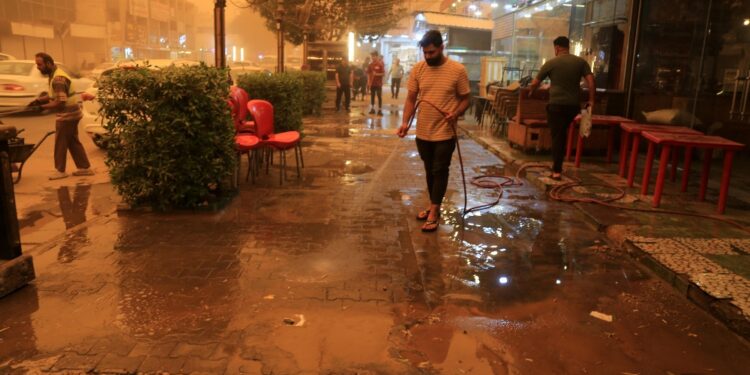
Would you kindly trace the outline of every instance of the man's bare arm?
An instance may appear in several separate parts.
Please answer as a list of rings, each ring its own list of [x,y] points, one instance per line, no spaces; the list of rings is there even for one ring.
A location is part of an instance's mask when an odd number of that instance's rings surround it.
[[[397,132],[398,137],[403,137],[407,135],[409,124],[409,120],[413,115],[415,111],[415,107],[418,93],[414,91],[409,91],[405,102],[403,114],[402,123],[400,127]]]
[[[459,104],[454,112],[447,114],[446,119],[450,121],[458,119],[469,107],[469,100],[470,94],[459,96]]]
[[[534,78],[528,87],[529,89],[529,94],[528,92],[529,97],[531,97],[532,93],[538,88],[541,83],[541,81],[535,78]]]
[[[588,103],[590,107],[590,113],[593,113],[593,111],[595,100],[595,96],[596,90],[594,78],[593,74],[588,74],[585,78],[588,87],[589,93],[589,101]]]

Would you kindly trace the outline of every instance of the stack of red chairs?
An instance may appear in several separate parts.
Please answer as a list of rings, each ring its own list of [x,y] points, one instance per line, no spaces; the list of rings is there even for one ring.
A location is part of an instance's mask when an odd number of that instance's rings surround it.
[[[252,176],[254,182],[254,171],[258,169],[259,161],[259,152],[263,145],[260,139],[255,132],[255,122],[247,120],[248,110],[247,111],[248,96],[247,92],[239,87],[233,86],[231,90],[229,102],[232,112],[232,118],[235,128],[235,147],[239,156],[246,154],[248,158],[248,167],[246,181]]]
[[[295,162],[297,170],[297,176],[300,177],[300,166],[304,168],[304,163],[300,141],[302,137],[298,131],[289,131],[278,133],[274,133],[274,117],[273,106],[268,101],[262,100],[250,100],[247,104],[247,108],[255,121],[255,134],[260,140],[261,145],[265,147],[272,152],[274,150],[279,151],[280,159],[280,184],[282,184],[286,173],[286,151],[292,149],[295,151]],[[268,162],[265,169],[268,170]],[[270,161],[273,157],[271,153]]]

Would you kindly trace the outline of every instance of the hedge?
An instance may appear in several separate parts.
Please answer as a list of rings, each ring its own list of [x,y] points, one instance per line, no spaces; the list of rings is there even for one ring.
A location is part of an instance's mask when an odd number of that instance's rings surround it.
[[[228,180],[237,165],[233,139],[234,131],[226,99],[229,88],[226,70],[201,65],[195,66],[172,66],[161,69],[143,67],[117,70],[100,81],[98,96],[101,106],[100,113],[110,134],[106,158],[113,185],[128,203],[139,205],[146,204],[158,209],[202,206],[217,198],[225,188],[222,183]]]

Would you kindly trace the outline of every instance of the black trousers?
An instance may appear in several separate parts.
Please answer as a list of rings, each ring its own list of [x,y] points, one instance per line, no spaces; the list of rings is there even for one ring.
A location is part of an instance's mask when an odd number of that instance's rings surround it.
[[[452,157],[456,144],[455,138],[443,141],[427,141],[416,138],[417,149],[424,164],[427,186],[430,197],[431,204],[441,204],[447,189],[449,174],[449,169]]]
[[[336,109],[339,110],[340,108],[341,99],[342,95],[342,93],[345,99],[345,109],[349,110],[350,106],[351,96],[351,90],[350,85],[343,85],[342,83],[341,87],[337,88],[336,101]]]
[[[392,97],[394,98],[398,98],[398,96],[400,89],[401,82],[401,78],[392,78],[391,81],[391,89]]]
[[[382,86],[372,86],[370,87],[371,99],[371,106],[373,106],[374,108],[376,94],[377,95],[378,101],[378,109],[382,108]]]
[[[552,140],[553,172],[557,173],[561,173],[566,145],[568,128],[573,120],[580,113],[580,106],[576,105],[567,105],[547,104],[547,121],[550,128]]]

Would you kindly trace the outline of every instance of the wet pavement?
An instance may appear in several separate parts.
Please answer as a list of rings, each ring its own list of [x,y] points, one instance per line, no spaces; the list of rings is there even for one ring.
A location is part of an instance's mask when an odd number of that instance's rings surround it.
[[[424,234],[414,216],[427,203],[421,166],[412,135],[403,140],[396,137],[398,103],[387,98],[383,117],[368,116],[361,102],[354,102],[352,113],[327,113],[322,117],[305,119],[304,168],[298,180],[291,164],[289,178],[280,187],[276,167],[253,183],[241,183],[239,196],[220,212],[114,212],[118,199],[107,182],[42,184],[30,204],[19,204],[24,250],[33,255],[38,280],[0,301],[0,373],[72,373],[347,374],[530,374],[551,373],[678,374],[683,373],[740,374],[750,367],[750,345],[621,250],[612,247],[584,213],[570,205],[548,200],[544,191],[529,183],[509,188],[498,206],[462,217],[463,194],[456,157],[438,233]],[[469,138],[460,139],[467,176],[491,173],[513,174],[515,170]],[[493,200],[494,191],[469,187],[469,206]],[[594,317],[592,311],[611,316],[611,322]]]

